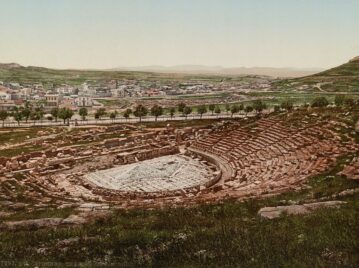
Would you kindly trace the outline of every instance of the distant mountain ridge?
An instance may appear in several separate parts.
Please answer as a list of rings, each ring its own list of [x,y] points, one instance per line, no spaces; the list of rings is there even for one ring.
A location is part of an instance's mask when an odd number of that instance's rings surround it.
[[[299,77],[311,75],[319,72],[324,70],[317,68],[285,68],[263,67],[238,67],[226,68],[219,66],[213,66],[191,65],[179,65],[175,66],[152,66],[130,67],[121,67],[110,70],[129,71],[139,71],[152,72],[173,73],[196,74],[209,74],[232,75],[260,75],[276,77]]]
[[[12,69],[24,67],[22,65],[15,63],[0,63],[0,68],[5,69]]]
[[[301,77],[311,75],[323,71],[323,69],[297,68],[284,68],[262,67],[237,67],[227,68],[219,66],[188,65],[164,66],[155,65],[153,66],[127,67],[123,67],[108,69],[66,69],[64,70],[85,71],[121,71],[146,72],[165,73],[172,74],[170,73],[187,74],[199,74],[222,75],[252,75],[265,76],[289,78]],[[0,68],[5,70],[24,68],[24,69],[41,70],[60,70],[50,68],[34,66],[28,66],[26,67],[16,63],[0,63]]]
[[[233,78],[248,75],[280,77],[286,79],[280,79],[272,84],[276,89],[289,89],[296,85],[296,87],[311,90],[343,92],[359,92],[359,56],[356,56],[347,62],[334,68],[318,72],[315,70],[308,74],[311,70],[305,69],[285,68],[262,68],[258,67],[248,68],[243,67],[237,68],[223,68],[218,66],[185,65],[168,67],[160,66],[154,66],[127,68],[121,68],[106,70],[87,70],[71,69],[63,70],[29,66],[25,67],[15,63],[0,63],[0,81],[8,82],[31,83],[42,83],[47,84],[51,87],[54,84],[79,84],[89,80],[133,79],[151,80],[166,79],[181,79],[185,80],[194,77],[201,77],[201,79],[219,79],[218,77],[227,75]]]

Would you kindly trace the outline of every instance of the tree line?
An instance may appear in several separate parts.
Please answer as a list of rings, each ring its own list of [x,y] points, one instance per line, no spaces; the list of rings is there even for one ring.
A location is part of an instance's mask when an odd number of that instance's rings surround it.
[[[226,104],[223,106],[212,104],[207,105],[203,104],[196,107],[196,111],[200,118],[205,114],[209,112],[213,115],[216,114],[218,115],[222,113],[222,109],[228,114],[230,113],[232,118],[235,113],[244,112],[246,115],[254,111],[259,114],[267,108],[267,104],[261,100],[254,100],[251,105],[237,104]],[[0,118],[3,128],[6,119],[11,115],[18,124],[22,121],[28,122],[30,120],[36,122],[44,119],[45,112],[44,107],[45,103],[41,102],[35,103],[26,102],[24,106],[20,107],[14,107],[12,111],[0,111]],[[123,117],[127,119],[132,115],[139,118],[140,123],[143,118],[149,114],[155,117],[155,121],[164,114],[165,108],[157,104],[153,105],[150,109],[142,104],[138,104],[134,109],[128,108],[123,112]],[[70,119],[74,116],[74,111],[68,108],[62,108],[54,107],[49,112],[51,116],[46,117],[48,120],[57,122],[60,118],[63,122],[63,124],[69,124]],[[175,107],[169,107],[168,112],[172,120],[177,111],[187,119],[188,115],[192,114],[194,111],[193,107],[186,105],[183,101]],[[351,107],[358,105],[358,101],[341,94],[335,96],[334,103],[337,107],[346,106]],[[97,120],[107,116],[113,120],[117,118],[119,114],[117,111],[112,111],[108,113],[105,108],[100,108],[95,111],[94,118]],[[291,111],[294,107],[293,101],[289,99],[285,99],[280,105],[274,105],[274,111],[277,112],[281,110]],[[324,97],[318,97],[312,100],[311,107],[325,107],[329,105],[329,101]],[[84,121],[89,114],[87,107],[83,107],[78,110],[78,113],[83,121]]]

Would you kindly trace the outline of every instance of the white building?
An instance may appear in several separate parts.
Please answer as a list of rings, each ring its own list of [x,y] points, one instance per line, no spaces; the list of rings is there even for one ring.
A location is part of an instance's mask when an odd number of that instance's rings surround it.
[[[93,105],[93,99],[91,97],[85,96],[80,96],[75,99],[75,103],[77,107],[92,107]]]
[[[45,96],[46,104],[46,108],[51,108],[58,107],[60,104],[62,99],[62,95],[56,94],[47,93]]]

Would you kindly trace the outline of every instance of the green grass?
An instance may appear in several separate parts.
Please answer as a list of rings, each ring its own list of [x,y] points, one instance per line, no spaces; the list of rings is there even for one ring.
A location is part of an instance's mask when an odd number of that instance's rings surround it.
[[[108,220],[86,225],[81,227],[44,230],[30,232],[0,233],[0,259],[31,262],[54,261],[61,267],[61,262],[79,262],[116,263],[122,267],[135,266],[170,267],[233,267],[239,264],[243,267],[312,267],[355,266],[359,260],[358,251],[358,223],[359,195],[350,198],[348,204],[339,209],[323,209],[306,216],[284,216],[275,220],[262,220],[257,216],[258,204],[252,201],[241,203],[230,201],[215,205],[204,205],[188,209],[182,208],[148,211],[137,210],[125,211],[118,211]],[[58,246],[59,242],[72,238],[78,239],[65,246]],[[43,248],[46,254],[37,252],[38,248]]]
[[[171,98],[177,99],[188,100],[205,99],[211,99],[224,98],[229,96],[231,94],[227,92],[223,92],[221,93],[214,94],[198,95],[181,95]]]
[[[143,125],[149,128],[162,128],[167,127],[168,123],[171,127],[179,127],[177,128],[186,127],[198,127],[209,126],[214,123],[218,121],[217,119],[200,119],[202,120],[197,119],[193,120],[189,119],[185,120],[179,121],[164,121],[152,122],[148,122],[136,123],[136,125]]]
[[[222,93],[203,94],[199,94],[179,95],[172,95],[157,97],[159,96],[153,97],[143,97],[139,99],[142,100],[152,100],[150,101],[157,100],[162,100],[166,99],[173,100],[189,100],[216,99],[224,98],[229,96],[231,94],[228,92],[222,92]]]
[[[281,105],[282,102],[286,100],[292,100],[293,104],[298,106],[309,103],[309,104],[318,96],[322,97],[326,97],[330,103],[334,103],[336,93],[310,92],[283,91],[260,92],[253,91],[248,93],[241,93],[244,95],[261,99],[268,107],[272,107],[276,105]],[[238,104],[236,105],[242,104],[245,106],[249,105],[253,105],[253,100],[246,100],[242,101],[238,101],[229,104],[231,105]],[[346,94],[346,98],[352,98],[355,100],[359,100],[359,94],[354,92]],[[222,113],[225,113],[226,104],[222,103],[219,103],[215,105],[221,108]],[[197,114],[197,109],[199,105],[190,105],[193,109],[193,114]],[[169,114],[169,109],[165,108],[165,114]],[[209,110],[205,115],[212,114]],[[177,112],[176,114],[181,114]]]
[[[15,128],[11,129],[5,128],[3,132],[1,130],[0,133],[0,145],[2,145],[5,143],[12,144],[26,141],[27,137],[32,138],[36,137],[38,131],[43,131],[48,129],[42,128],[35,128],[21,129]]]
[[[24,211],[18,212],[2,218],[0,221],[14,221],[31,219],[52,218],[66,218],[72,214],[74,214],[74,208],[65,208],[61,209],[55,208],[43,208],[45,209],[40,209],[29,212],[28,211]]]
[[[295,105],[299,105],[307,103],[311,103],[316,97],[324,97],[328,99],[328,101],[333,103],[336,94],[328,92],[327,93],[319,92],[306,92],[286,91],[280,91],[276,92],[251,92],[246,94],[250,96],[262,98],[264,102],[271,106],[275,105],[279,105],[285,100],[291,100]],[[359,94],[353,93],[351,94],[350,93],[346,94],[346,98],[353,98],[354,100],[359,99]],[[250,101],[247,102],[250,103]]]
[[[31,146],[27,146],[15,147],[13,148],[0,150],[0,156],[3,157],[13,157],[19,155],[33,152],[42,150],[44,148],[40,145],[29,145]]]

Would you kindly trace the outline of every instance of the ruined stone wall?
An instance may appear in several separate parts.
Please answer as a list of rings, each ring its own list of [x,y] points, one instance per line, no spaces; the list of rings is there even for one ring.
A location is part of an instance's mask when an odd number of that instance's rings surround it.
[[[176,154],[180,152],[178,147],[176,146],[165,146],[167,147],[159,148],[160,149],[142,151],[137,153],[136,156],[138,160],[143,161],[143,160],[155,158],[161,156]]]
[[[165,147],[154,149],[145,150],[130,152],[132,153],[121,154],[117,155],[117,160],[119,164],[128,164],[133,163],[137,161],[141,161],[158,157],[168,155],[176,154],[180,152],[178,147],[176,146],[165,146]]]

